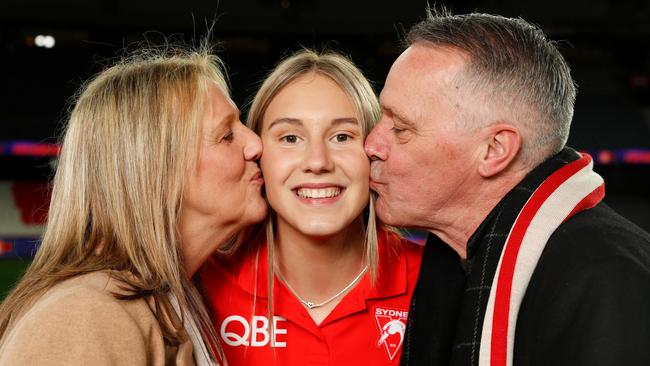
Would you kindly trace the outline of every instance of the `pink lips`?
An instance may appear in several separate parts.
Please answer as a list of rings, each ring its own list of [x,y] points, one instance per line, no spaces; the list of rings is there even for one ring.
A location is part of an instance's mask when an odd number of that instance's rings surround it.
[[[372,179],[370,179],[369,184],[369,185],[372,190],[377,190],[375,189],[383,184]]]
[[[251,181],[254,182],[261,184],[265,183],[264,182],[263,175],[262,177],[261,171],[258,171],[257,173],[252,176]]]

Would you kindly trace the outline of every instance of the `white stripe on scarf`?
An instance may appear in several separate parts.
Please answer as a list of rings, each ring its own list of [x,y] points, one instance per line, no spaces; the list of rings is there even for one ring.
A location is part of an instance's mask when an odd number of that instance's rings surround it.
[[[592,170],[593,163],[589,157],[585,155],[575,163],[585,159],[589,159],[589,163],[562,183],[541,205],[526,229],[515,263],[510,299],[507,330],[506,366],[512,366],[513,356],[514,335],[519,309],[531,277],[547,241],[556,229],[579,204],[588,196],[603,185],[603,179]],[[479,366],[493,366],[502,362],[491,359],[492,333],[493,333],[495,296],[499,285],[498,281],[504,254],[506,250],[513,229],[521,217],[519,215],[513,225],[504,246],[492,284],[483,324],[479,357]],[[531,199],[548,180],[548,177],[531,197]],[[530,204],[530,198],[524,207]]]

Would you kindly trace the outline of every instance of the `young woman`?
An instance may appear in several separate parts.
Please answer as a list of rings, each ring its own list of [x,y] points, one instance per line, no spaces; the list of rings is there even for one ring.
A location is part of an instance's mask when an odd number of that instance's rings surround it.
[[[282,61],[263,83],[252,104],[247,124],[261,136],[264,148],[261,163],[267,199],[273,210],[263,235],[230,257],[215,257],[206,263],[201,273],[202,289],[209,300],[229,365],[273,364],[290,365],[315,364],[348,365],[397,365],[399,361],[410,299],[417,277],[422,249],[376,223],[369,191],[369,162],[363,148],[364,139],[380,115],[377,98],[361,72],[345,57],[333,53],[319,54],[305,50]]]
[[[188,51],[182,55],[176,46],[172,56],[150,51],[122,62],[102,72],[86,85],[79,97],[69,119],[55,177],[47,227],[41,246],[25,276],[0,307],[0,365],[194,365],[212,365],[219,359],[215,341],[217,336],[204,305],[191,279],[204,260],[245,227],[264,219],[267,209],[260,190],[263,183],[256,161],[261,153],[261,140],[239,121],[239,112],[230,99],[219,60],[205,51]]]

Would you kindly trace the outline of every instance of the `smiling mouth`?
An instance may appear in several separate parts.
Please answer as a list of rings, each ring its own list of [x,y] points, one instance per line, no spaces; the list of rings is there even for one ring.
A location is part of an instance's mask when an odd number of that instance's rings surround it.
[[[295,190],[296,195],[302,198],[312,199],[316,199],[331,198],[336,197],[341,194],[343,188],[339,187],[329,187],[325,188],[299,188]]]

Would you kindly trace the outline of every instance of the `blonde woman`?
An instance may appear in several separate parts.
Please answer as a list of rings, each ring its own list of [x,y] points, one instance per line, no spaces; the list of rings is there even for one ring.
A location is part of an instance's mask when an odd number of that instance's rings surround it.
[[[262,179],[256,161],[261,153],[260,139],[239,121],[239,113],[229,96],[220,61],[206,51],[180,51],[176,47],[172,56],[151,52],[130,58],[100,73],[83,88],[70,115],[55,176],[47,226],[41,246],[25,275],[0,307],[0,365],[204,365],[218,363],[220,353],[214,329],[191,278],[205,259],[244,227],[262,220],[266,214],[266,204],[261,194]]]
[[[214,313],[215,325],[221,336],[225,353],[231,365],[273,364],[284,365],[318,364],[335,365],[398,365],[411,294],[417,278],[422,249],[376,223],[369,191],[369,162],[363,148],[364,140],[380,113],[377,99],[369,83],[349,59],[334,53],[318,54],[306,49],[282,61],[263,83],[252,104],[247,124],[261,136],[264,147],[261,163],[267,200],[274,211],[263,236],[231,257],[217,257],[207,262],[201,273],[202,286]]]

